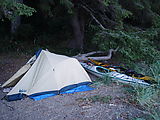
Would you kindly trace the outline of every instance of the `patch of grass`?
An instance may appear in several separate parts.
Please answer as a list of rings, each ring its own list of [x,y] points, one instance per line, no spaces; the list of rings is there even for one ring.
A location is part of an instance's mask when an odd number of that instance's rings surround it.
[[[113,98],[110,96],[105,96],[95,95],[93,96],[92,96],[88,98],[87,99],[92,102],[94,103],[95,102],[107,103]]]
[[[108,85],[112,83],[113,83],[113,82],[112,78],[106,75],[101,78],[98,78],[96,82],[95,80],[95,83],[99,82],[103,84]]]
[[[77,100],[82,101],[89,101],[93,103],[97,102],[104,103],[108,103],[112,100],[112,96],[109,95],[107,96],[95,95],[90,97],[84,98],[80,98]]]
[[[129,85],[125,86],[126,85],[123,85],[123,89],[125,93],[134,94],[135,94],[135,91],[133,86]]]
[[[148,86],[133,85],[130,87],[126,89],[130,94],[131,92],[131,95],[133,95],[135,101],[144,108],[145,111],[143,112],[145,113],[149,116],[147,117],[154,120],[160,120],[160,99],[159,101],[160,93],[160,61],[155,62],[154,64],[150,65],[146,71],[149,74],[157,81],[157,84],[152,85]],[[143,118],[137,118],[134,120],[140,119],[140,120],[142,119],[143,120]]]
[[[160,118],[160,108],[159,110],[160,104],[160,99],[159,101],[160,94],[160,90],[155,86],[141,87],[143,86],[135,86],[134,88],[136,95],[136,97],[135,95],[137,101],[140,105],[144,107],[144,108],[151,118],[155,120],[159,120]]]
[[[135,118],[132,120],[145,120],[147,119],[141,118]]]

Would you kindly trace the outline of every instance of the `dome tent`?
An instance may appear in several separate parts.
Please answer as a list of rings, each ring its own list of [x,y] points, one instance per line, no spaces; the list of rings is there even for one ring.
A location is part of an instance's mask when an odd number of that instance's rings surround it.
[[[32,66],[7,95],[7,100],[11,101],[14,100],[22,99],[24,95],[28,96],[36,100],[39,100],[47,97],[65,93],[70,93],[82,91],[91,90],[93,89],[87,85],[91,83],[91,80],[87,73],[80,64],[77,59],[68,57],[63,55],[59,55],[43,50],[42,50],[38,57]]]

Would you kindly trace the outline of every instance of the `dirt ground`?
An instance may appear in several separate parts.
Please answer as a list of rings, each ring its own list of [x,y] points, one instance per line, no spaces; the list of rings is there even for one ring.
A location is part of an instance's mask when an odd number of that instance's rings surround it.
[[[143,109],[133,103],[128,101],[129,95],[125,93],[123,89],[124,85],[119,85],[115,83],[106,86],[101,84],[97,85],[92,85],[95,89],[91,91],[82,92],[71,94],[58,95],[53,97],[51,97],[38,101],[34,101],[31,99],[27,98],[20,100],[16,101],[8,102],[5,100],[0,100],[0,120],[84,120],[133,120],[136,118],[145,116]],[[31,56],[26,56],[22,55],[15,57],[17,56],[11,55],[1,55],[0,58],[0,83],[1,85],[15,73],[30,57]],[[88,99],[89,98],[98,95],[103,97],[108,96],[112,97],[111,98],[108,102],[102,102],[100,101],[94,102]],[[7,94],[2,92],[4,90],[0,89],[0,99],[1,99]],[[92,76],[91,75],[92,80],[96,81],[96,78]]]

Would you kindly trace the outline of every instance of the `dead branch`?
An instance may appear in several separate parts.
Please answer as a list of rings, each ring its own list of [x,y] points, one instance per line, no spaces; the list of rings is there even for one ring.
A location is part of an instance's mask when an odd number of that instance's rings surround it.
[[[111,59],[113,53],[117,51],[118,50],[118,46],[114,51],[114,49],[110,49],[108,55],[107,56],[95,57],[89,57],[89,56],[99,53],[106,53],[102,51],[95,51],[83,54],[79,54],[75,56],[72,57],[75,58],[80,61],[87,61],[88,59],[88,58],[99,61],[102,61]]]
[[[100,27],[102,30],[105,30],[105,28],[96,18],[92,13],[86,6],[82,5],[80,6],[85,9],[95,21]]]
[[[102,51],[94,51],[92,52],[91,52],[83,54],[79,54],[75,56],[72,57],[75,58],[80,61],[87,61],[88,60],[88,56],[89,56],[99,53],[106,53]]]
[[[90,16],[99,26],[102,30],[105,30],[109,28],[110,29],[114,29],[118,24],[115,19],[115,14],[114,16],[115,12],[114,7],[112,5],[106,6],[104,5],[102,1],[98,1],[100,0],[93,2],[95,3],[91,2],[95,0],[81,0],[79,4],[79,6],[87,12]],[[91,3],[93,4],[90,4]],[[108,17],[109,16],[111,17]]]

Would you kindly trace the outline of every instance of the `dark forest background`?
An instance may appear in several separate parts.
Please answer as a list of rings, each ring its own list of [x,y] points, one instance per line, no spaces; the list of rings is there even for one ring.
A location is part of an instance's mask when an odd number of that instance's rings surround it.
[[[131,62],[140,61],[145,61],[149,63],[153,63],[159,59],[160,41],[159,42],[160,34],[160,0],[0,0],[0,42],[0,52],[3,53],[13,52],[24,53],[32,53],[39,48],[49,49],[51,51],[63,54],[72,55],[79,53],[83,53],[91,51],[95,51],[100,50],[107,51],[112,48],[114,49],[118,47],[119,48],[117,53],[118,57],[123,60]]]

